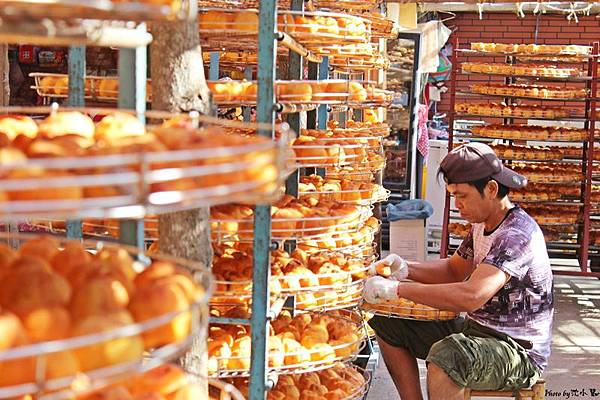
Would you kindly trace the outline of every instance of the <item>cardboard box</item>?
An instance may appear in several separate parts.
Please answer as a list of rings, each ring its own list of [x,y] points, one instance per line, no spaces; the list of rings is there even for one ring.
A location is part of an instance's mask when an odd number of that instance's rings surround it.
[[[426,260],[426,237],[425,220],[399,220],[390,222],[390,252],[396,254],[409,261],[422,261]]]

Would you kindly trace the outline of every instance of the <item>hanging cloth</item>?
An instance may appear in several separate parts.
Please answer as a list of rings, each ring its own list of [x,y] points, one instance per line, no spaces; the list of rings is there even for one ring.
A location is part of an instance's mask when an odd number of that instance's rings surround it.
[[[423,104],[419,104],[417,112],[417,134],[418,134],[416,147],[419,152],[423,157],[425,162],[427,161],[429,150],[429,134],[427,125],[429,108],[428,106]]]

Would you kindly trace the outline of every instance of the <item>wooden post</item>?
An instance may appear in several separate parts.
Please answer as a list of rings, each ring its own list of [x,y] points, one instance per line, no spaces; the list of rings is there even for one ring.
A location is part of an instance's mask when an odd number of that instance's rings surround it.
[[[199,37],[197,17],[188,21],[152,23],[152,32],[154,39],[150,47],[152,90],[152,109],[163,110],[174,112],[187,111],[197,111],[206,115],[210,112],[209,91],[205,79]],[[172,213],[159,216],[159,248],[161,252],[201,262],[210,268],[212,257],[212,252],[210,240],[209,209],[205,207],[192,210]],[[190,351],[183,356],[179,363],[188,371],[203,376],[207,376],[207,355],[206,346],[207,332],[203,332],[199,337],[195,338]],[[197,16],[197,10],[193,10],[192,15]]]
[[[9,76],[10,66],[9,68],[8,49],[8,44],[0,44],[0,106],[8,106],[10,98]]]

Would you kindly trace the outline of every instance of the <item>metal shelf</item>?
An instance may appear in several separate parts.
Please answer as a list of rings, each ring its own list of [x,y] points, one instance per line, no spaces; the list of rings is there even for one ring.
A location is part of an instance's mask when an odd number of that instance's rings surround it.
[[[454,137],[459,139],[484,140],[495,141],[500,140],[504,141],[505,140],[532,141],[537,142],[564,143],[580,143],[583,141],[579,139],[570,140],[560,139],[543,139],[539,138],[505,137],[504,136],[500,137],[483,135],[476,134],[454,133]],[[455,129],[455,132],[470,132],[467,130],[463,130]]]
[[[569,52],[554,54],[532,54],[516,52],[492,52],[480,51],[468,49],[457,49],[457,53],[462,53],[466,55],[487,56],[487,57],[491,56],[502,57],[511,56],[528,58],[531,57],[554,57],[558,60],[564,57],[579,57],[583,60],[580,62],[586,62],[589,58],[596,57],[590,54],[567,53]]]
[[[81,19],[135,21],[141,22],[150,21],[171,21],[175,19],[186,19],[191,17],[191,0],[175,1],[170,4],[166,2],[140,1],[123,1],[89,0],[84,1],[70,0],[56,0],[51,2],[43,0],[3,0],[0,16],[7,18],[12,18],[21,20],[44,19],[53,19],[72,20]]]
[[[579,116],[558,118],[548,118],[532,116],[526,116],[504,115],[506,116],[487,115],[479,114],[481,115],[461,113],[455,112],[455,117],[466,118],[491,118],[504,119],[506,118],[524,120],[534,120],[557,121],[578,121],[585,122],[586,120],[583,116]]]
[[[550,82],[578,82],[583,83],[591,81],[592,79],[591,77],[583,76],[559,77],[555,76],[542,76],[524,75],[508,74],[496,73],[474,72],[462,71],[461,69],[461,73],[465,75],[495,76],[502,77],[507,77],[521,79],[541,81]]]
[[[543,97],[521,96],[513,95],[491,94],[486,94],[475,92],[456,92],[456,95],[460,96],[469,97],[482,97],[503,98],[520,99],[527,100],[546,101],[569,102],[584,102],[592,99],[583,97],[581,98],[547,98]],[[597,97],[592,100],[600,101]]]

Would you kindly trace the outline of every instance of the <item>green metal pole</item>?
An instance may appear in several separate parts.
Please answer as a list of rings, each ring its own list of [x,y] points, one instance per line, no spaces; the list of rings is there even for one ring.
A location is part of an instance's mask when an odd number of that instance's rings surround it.
[[[308,80],[317,80],[319,77],[319,64],[312,62],[308,62]],[[307,129],[317,129],[317,110],[312,110],[307,112]]]
[[[86,64],[86,46],[72,46],[69,48],[68,63],[68,73],[69,77],[68,90],[68,105],[72,107],[85,107],[85,86]],[[82,224],[81,220],[75,219],[68,219],[66,222],[66,232],[67,238],[76,239],[81,239],[83,235],[82,228]]]
[[[327,105],[323,104],[318,107],[317,116],[317,123],[318,129],[326,129],[327,127],[328,112],[327,111]],[[318,72],[318,80],[325,80],[329,78],[329,58],[324,56],[322,61],[319,65]]]
[[[243,120],[247,122],[251,121],[251,112],[252,108],[249,106],[245,106],[247,107],[242,107]],[[253,72],[252,67],[246,67],[244,71],[244,76],[246,80],[251,81],[253,76]]]
[[[295,52],[290,51],[289,57],[288,74],[288,79],[293,80],[297,80],[302,79],[303,65],[303,59],[301,55]],[[298,195],[299,177],[299,170],[296,169],[288,178],[286,182],[286,193],[297,198]],[[299,135],[300,133],[300,113],[292,113],[287,116],[287,121],[291,129]],[[304,11],[304,0],[292,0],[291,5],[291,10],[296,11]]]
[[[251,373],[249,387],[249,400],[264,400],[269,382],[267,380],[267,358],[268,350],[267,346],[269,307],[270,248],[271,222],[270,205],[257,205],[255,209],[254,227],[252,306],[251,333],[252,344],[251,359]],[[275,36],[277,7],[276,0],[264,0],[260,3],[259,12],[258,65],[257,122],[264,124],[258,131],[261,136],[272,137],[274,132],[275,106],[274,86],[276,53]]]
[[[209,80],[218,80],[219,78],[220,57],[220,53],[218,52],[210,52],[209,74]]]
[[[147,65],[147,47],[139,47],[134,49],[120,49],[118,70],[119,74],[119,96],[118,101],[119,108],[135,110],[138,118],[145,123],[146,99]],[[126,244],[144,248],[144,222],[141,218],[140,220],[124,220],[120,221],[120,231],[119,238],[120,242]],[[140,24],[137,29],[146,30],[145,24]]]

